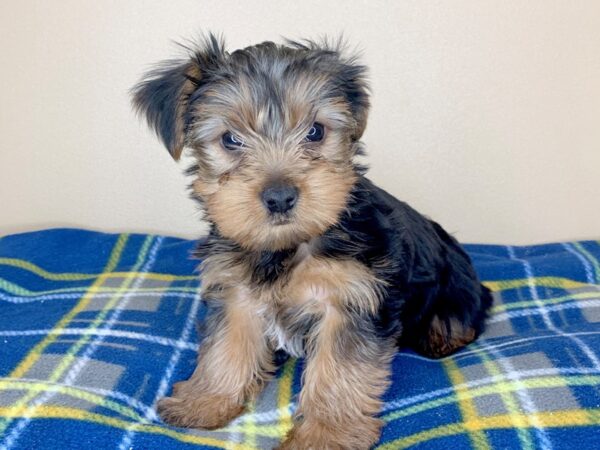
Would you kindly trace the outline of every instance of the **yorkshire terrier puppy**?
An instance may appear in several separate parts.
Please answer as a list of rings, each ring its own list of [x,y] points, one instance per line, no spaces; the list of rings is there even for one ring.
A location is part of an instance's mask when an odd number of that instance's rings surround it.
[[[188,147],[197,162],[188,172],[193,176],[192,196],[201,202],[211,226],[210,235],[198,245],[197,255],[201,260],[201,290],[209,312],[197,366],[190,379],[175,385],[172,396],[161,400],[157,408],[165,422],[176,426],[212,429],[222,427],[244,410],[244,403],[254,398],[275,370],[274,354],[278,349],[306,360],[295,424],[280,449],[367,449],[378,440],[382,423],[377,417],[390,376],[391,361],[399,344],[431,357],[444,357],[475,339],[482,331],[492,295],[480,283],[468,256],[456,241],[438,225],[364,178],[365,168],[354,159],[362,150],[360,140],[367,122],[369,99],[365,69],[339,45],[311,42],[263,43],[228,53],[221,42],[211,35],[189,50],[189,58],[164,62],[133,88],[134,105],[147,120],[175,159]]]

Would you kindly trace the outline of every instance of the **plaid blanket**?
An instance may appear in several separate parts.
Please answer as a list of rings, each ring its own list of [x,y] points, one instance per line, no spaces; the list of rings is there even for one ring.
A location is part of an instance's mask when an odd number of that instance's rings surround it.
[[[193,242],[161,236],[127,234],[111,235],[67,228],[14,235],[0,239],[0,449],[51,449],[96,448],[103,449],[270,448],[279,442],[291,426],[296,396],[300,388],[302,361],[288,360],[249,411],[224,429],[212,432],[178,429],[164,425],[155,413],[156,400],[168,393],[173,382],[187,378],[194,368],[197,345],[195,323],[203,318],[204,309],[198,295],[197,262],[189,258]],[[522,247],[478,245],[466,246],[482,278],[494,292],[495,304],[487,333],[482,338],[454,356],[437,361],[425,359],[410,351],[399,351],[393,363],[394,379],[380,416],[386,423],[378,449],[485,449],[530,448],[557,449],[600,449],[600,243],[587,241]]]

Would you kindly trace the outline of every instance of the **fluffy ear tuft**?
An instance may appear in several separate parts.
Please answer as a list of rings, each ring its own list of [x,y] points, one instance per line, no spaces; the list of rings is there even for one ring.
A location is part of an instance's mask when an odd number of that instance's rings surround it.
[[[341,87],[347,102],[350,106],[352,114],[356,122],[355,128],[352,134],[352,140],[359,141],[366,127],[370,106],[367,67],[360,63],[360,52],[356,50],[350,50],[344,35],[334,38],[324,36],[318,41],[305,39],[300,41],[286,40],[287,44],[295,49],[312,53],[314,58],[318,56],[330,61],[333,60],[334,67],[333,72],[337,79],[337,84]]]
[[[156,133],[174,159],[179,159],[185,145],[187,126],[186,120],[190,95],[203,84],[207,81],[206,73],[212,71],[214,67],[225,54],[223,43],[210,33],[200,44],[189,46],[183,46],[189,53],[189,58],[185,60],[171,60],[162,62],[154,69],[145,74],[143,78],[132,90],[132,100],[135,110],[147,120],[148,124]]]
[[[367,80],[367,70],[366,66],[357,63],[356,59],[353,58],[343,62],[339,75],[344,91],[347,100],[350,105],[352,113],[356,122],[356,126],[351,138],[356,141],[360,139],[366,127],[370,107],[369,94],[369,88]]]

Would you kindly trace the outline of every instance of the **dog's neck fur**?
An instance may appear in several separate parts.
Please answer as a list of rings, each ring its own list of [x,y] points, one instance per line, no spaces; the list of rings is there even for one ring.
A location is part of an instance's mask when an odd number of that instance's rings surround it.
[[[204,259],[212,254],[225,251],[239,255],[240,260],[246,263],[251,274],[251,281],[259,285],[264,284],[269,285],[279,279],[308,256],[339,256],[356,258],[367,261],[367,255],[360,256],[370,247],[365,240],[368,236],[362,228],[369,226],[362,210],[366,193],[364,186],[368,181],[361,176],[352,191],[347,205],[336,224],[325,231],[322,235],[314,237],[309,242],[302,242],[292,248],[273,251],[267,250],[252,250],[244,248],[234,241],[223,236],[219,231],[216,225],[212,222],[210,233],[207,239],[201,241],[195,253],[199,259]]]

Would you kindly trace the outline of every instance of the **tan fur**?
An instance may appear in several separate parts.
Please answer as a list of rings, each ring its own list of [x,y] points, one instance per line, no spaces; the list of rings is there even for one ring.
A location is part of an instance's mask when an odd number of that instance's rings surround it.
[[[330,307],[341,310],[349,307],[364,314],[375,314],[379,308],[381,291],[384,284],[364,265],[354,260],[343,260],[321,257],[315,257],[311,254],[310,245],[303,243],[289,263],[289,275],[267,287],[251,289],[251,269],[246,266],[244,257],[234,253],[222,253],[207,258],[202,265],[202,288],[205,293],[216,287],[226,292],[234,287],[247,286],[245,289],[251,299],[252,308],[266,321],[266,328],[274,329],[277,324],[267,323],[291,309],[295,310],[295,321],[301,321],[308,315],[322,317]],[[225,297],[224,302],[230,301]]]
[[[204,428],[217,428],[223,426],[243,411],[245,402],[255,397],[273,369],[270,354],[264,334],[264,324],[256,314],[248,294],[243,288],[229,290],[224,301],[225,318],[218,330],[206,339],[200,352],[196,369],[189,380],[177,384],[173,392],[173,397],[162,399],[158,406],[160,413],[169,423],[180,426]]]
[[[232,252],[223,252],[213,255],[203,261],[200,266],[201,274],[201,293],[204,295],[214,289],[222,290],[218,298],[223,298],[228,294],[235,293],[234,287],[249,286],[249,269],[239,254]]]
[[[340,260],[329,258],[307,256],[294,269],[290,280],[286,285],[283,291],[283,298],[296,302],[305,302],[316,301],[324,307],[332,307],[339,309],[349,306],[362,313],[376,314],[379,307],[382,282],[378,280],[366,266],[354,260]]]
[[[193,185],[193,193],[203,201],[208,218],[216,224],[221,234],[252,250],[276,250],[292,248],[319,235],[336,222],[349,199],[349,193],[357,178],[351,164],[356,148],[350,141],[349,132],[356,125],[345,100],[333,98],[325,101],[318,98],[319,87],[326,81],[312,76],[305,79],[301,77],[285,93],[287,100],[283,118],[276,136],[265,137],[274,126],[265,111],[257,109],[253,101],[251,89],[242,81],[233,89],[209,89],[205,94],[208,100],[195,106],[194,115],[205,118],[200,122],[191,125],[190,145],[194,148],[198,162],[198,173]],[[266,212],[259,196],[267,184],[276,180],[281,180],[298,187],[299,199],[292,215],[285,224],[274,221]],[[306,144],[303,139],[313,120],[323,123],[326,130],[323,142]],[[233,151],[225,149],[220,138],[227,131],[231,131],[245,142],[245,148]]]
[[[381,421],[373,417],[380,410],[381,404],[379,399],[387,387],[389,375],[389,363],[395,350],[392,344],[380,346],[372,343],[357,343],[352,334],[352,326],[346,313],[348,307],[364,313],[372,313],[379,307],[381,282],[363,265],[353,260],[342,260],[312,257],[309,251],[294,268],[291,277],[282,292],[285,303],[304,305],[305,314],[318,314],[320,319],[308,336],[308,361],[305,369],[298,413],[300,417],[281,449],[366,449],[375,443],[379,436]]]
[[[384,284],[370,269],[355,259],[326,257],[319,247],[319,237],[336,224],[350,201],[351,192],[361,172],[354,162],[367,119],[368,97],[364,68],[351,57],[336,56],[342,45],[318,47],[314,43],[292,44],[286,50],[267,43],[229,54],[212,37],[187,64],[171,67],[139,85],[137,103],[176,159],[185,145],[193,150],[195,156],[193,195],[200,201],[220,240],[202,261],[202,296],[212,304],[208,335],[202,343],[197,366],[190,379],[175,386],[171,397],[159,401],[160,416],[173,425],[217,429],[242,412],[245,402],[255,397],[272,370],[273,350],[281,348],[296,356],[308,356],[296,425],[281,448],[300,449],[366,449],[378,439],[381,421],[374,417],[381,407],[380,397],[387,387],[390,361],[395,349],[393,342],[376,336],[372,319],[380,309]],[[295,194],[282,198],[285,209],[267,198],[275,187]],[[171,102],[166,109],[160,92],[178,97],[174,113]],[[264,58],[274,51],[281,55],[264,66]],[[258,265],[266,256],[273,257],[274,265]],[[205,79],[197,65],[206,65]]]
[[[175,160],[179,159],[184,148],[186,139],[185,128],[185,114],[189,106],[187,100],[190,94],[196,89],[196,85],[191,81],[188,78],[182,85],[178,96],[179,100],[177,104],[175,119],[175,141],[173,147],[168,149],[171,155]],[[191,63],[186,66],[185,72],[186,76],[195,79],[201,79],[201,73],[200,68],[196,65]]]
[[[268,322],[267,334],[274,349],[280,348],[297,357],[304,355],[303,346],[304,335],[294,334],[286,330],[297,329],[299,324],[316,319],[321,320],[330,309],[345,310],[349,308],[365,314],[375,312],[379,306],[382,283],[364,265],[352,260],[340,260],[312,256],[306,245],[300,247],[295,258],[291,261],[290,274],[283,283],[275,283],[272,287],[261,294],[265,307],[265,318]],[[276,319],[283,316],[284,320]]]
[[[329,309],[310,338],[309,358],[304,374],[304,384],[300,397],[297,422],[280,449],[366,449],[372,446],[378,439],[382,422],[373,417],[381,408],[380,398],[388,385],[390,360],[394,352],[393,346],[366,346],[360,351],[353,347],[351,335],[349,336],[347,318],[336,309]]]
[[[435,316],[431,322],[427,341],[422,344],[422,350],[428,355],[435,358],[439,358],[450,354],[475,340],[476,334],[472,328],[465,328],[460,321],[450,318],[449,325]]]
[[[349,167],[339,168],[325,161],[312,163],[304,157],[286,166],[285,161],[272,161],[267,169],[264,162],[256,162],[232,173],[219,185],[219,189],[207,198],[206,205],[208,215],[217,225],[221,234],[237,242],[248,249],[278,250],[293,247],[323,233],[327,228],[334,224],[346,203],[355,178]],[[259,196],[266,184],[274,178],[285,180],[299,189],[299,200],[292,216],[287,224],[273,224],[267,214]],[[197,183],[197,192],[205,186]],[[209,191],[204,187],[204,193]]]
[[[289,275],[269,288],[251,288],[249,268],[245,266],[245,259],[236,253],[223,253],[210,257],[203,263],[202,282],[204,291],[220,298],[225,308],[227,326],[219,328],[203,345],[197,368],[190,380],[178,384],[172,397],[161,402],[161,413],[170,423],[203,428],[221,426],[241,412],[243,403],[258,392],[270,368],[270,353],[278,344],[294,353],[305,338],[309,339],[309,359],[304,378],[304,385],[300,399],[300,411],[304,416],[290,436],[284,448],[366,448],[376,440],[381,424],[373,416],[380,408],[379,398],[386,388],[393,346],[387,347],[366,344],[362,352],[354,348],[355,343],[347,330],[350,325],[344,312],[349,308],[371,314],[379,307],[381,283],[366,267],[354,260],[341,260],[312,256],[310,244],[303,244],[290,262]],[[310,317],[318,321],[308,336],[290,334],[288,329]],[[276,318],[292,310],[287,323],[278,323]],[[283,335],[274,336],[276,326]],[[210,406],[213,401],[219,401],[218,407]],[[340,446],[325,446],[326,441]]]

